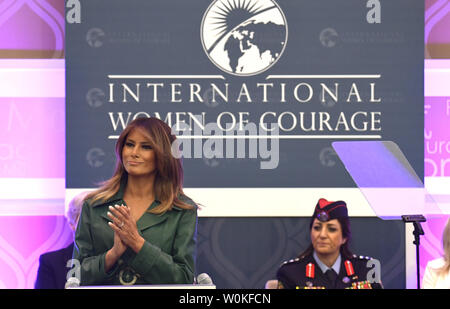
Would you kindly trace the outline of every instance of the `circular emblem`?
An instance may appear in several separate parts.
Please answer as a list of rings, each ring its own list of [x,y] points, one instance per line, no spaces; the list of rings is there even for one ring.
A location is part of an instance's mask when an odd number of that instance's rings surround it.
[[[219,68],[227,73],[239,76],[247,76],[259,74],[272,66],[281,56],[287,43],[288,30],[285,16],[276,2],[272,0],[241,0],[237,1],[221,0],[216,0],[209,6],[204,15],[201,26],[201,39],[204,50],[211,61]]]
[[[97,108],[103,105],[104,97],[105,99],[105,94],[102,90],[97,88],[92,88],[94,89],[91,89],[87,92],[86,99],[89,105],[94,108]]]
[[[329,219],[329,215],[324,211],[320,212],[317,216],[317,219],[322,222],[327,222]]]
[[[86,159],[89,165],[96,168],[103,166],[104,162],[104,161],[103,157],[106,155],[104,151],[100,148],[99,148],[96,147],[89,150],[86,156]]]
[[[326,28],[321,32],[319,37],[320,41],[324,47],[330,48],[336,46],[336,45],[338,41],[338,34],[335,29],[331,28]]]
[[[98,48],[102,46],[105,34],[105,33],[102,29],[98,28],[91,28],[93,29],[89,29],[86,35],[86,40],[89,45],[94,48]]]
[[[137,275],[133,269],[129,267],[125,267],[127,268],[122,269],[119,274],[119,280],[122,285],[134,285],[137,280]]]
[[[335,157],[337,156],[336,152],[331,147],[327,147],[323,149],[322,149],[319,154],[319,159],[322,166],[329,167],[333,167],[336,163]]]

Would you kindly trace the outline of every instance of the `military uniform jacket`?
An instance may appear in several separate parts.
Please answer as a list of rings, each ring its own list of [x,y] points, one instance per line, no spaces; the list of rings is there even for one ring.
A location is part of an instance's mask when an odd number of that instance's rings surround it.
[[[367,275],[371,268],[367,268],[367,263],[370,258],[368,257],[358,257],[354,255],[349,261],[351,262],[352,268],[354,275],[348,276],[345,264],[347,260],[342,256],[340,271],[333,285],[317,264],[312,254],[310,254],[301,259],[295,259],[283,263],[277,272],[278,286],[280,288],[293,289],[315,288],[320,289],[341,289],[352,288],[357,289],[370,288],[374,289],[378,288],[382,288],[381,284],[368,282]],[[311,273],[311,268],[313,268],[313,276]],[[312,264],[314,266],[308,266],[308,264]]]
[[[118,193],[105,202],[97,202],[91,205],[88,200],[84,203],[75,236],[75,242],[73,258],[78,260],[81,265],[80,281],[82,285],[110,285],[151,284],[192,284],[194,277],[194,258],[196,242],[197,208],[194,202],[185,196],[178,197],[183,201],[194,206],[194,210],[186,210],[173,206],[172,210],[168,211],[162,215],[158,215],[147,212],[137,221],[138,231],[145,240],[143,247],[137,254],[129,247],[109,272],[105,272],[105,260],[106,252],[113,247],[114,239],[114,231],[108,226],[109,218],[107,214],[109,206],[120,205],[126,205],[123,199],[123,185]],[[158,205],[159,201],[155,200],[149,207],[150,210]]]

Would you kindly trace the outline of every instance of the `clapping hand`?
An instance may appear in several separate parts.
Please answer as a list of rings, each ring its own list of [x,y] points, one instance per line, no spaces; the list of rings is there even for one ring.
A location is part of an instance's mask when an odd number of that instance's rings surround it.
[[[145,241],[138,231],[136,222],[132,216],[130,210],[127,206],[121,205],[122,206],[116,205],[114,207],[110,206],[109,209],[108,216],[113,221],[109,223],[110,227],[114,230],[115,234],[119,236],[120,240],[127,246],[131,248],[135,253],[138,253],[142,247],[144,245]]]

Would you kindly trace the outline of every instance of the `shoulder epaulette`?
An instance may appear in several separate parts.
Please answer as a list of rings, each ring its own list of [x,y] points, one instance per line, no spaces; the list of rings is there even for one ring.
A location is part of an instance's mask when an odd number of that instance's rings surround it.
[[[363,260],[371,260],[372,258],[373,257],[365,256],[358,256],[354,254],[353,257],[354,259]]]
[[[301,260],[300,258],[296,258],[294,259],[293,259],[286,261],[285,261],[281,264],[284,265],[297,262]]]

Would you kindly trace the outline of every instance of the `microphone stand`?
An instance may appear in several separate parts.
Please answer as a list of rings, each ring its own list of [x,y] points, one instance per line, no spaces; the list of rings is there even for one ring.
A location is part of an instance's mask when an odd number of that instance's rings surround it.
[[[421,226],[421,222],[426,222],[426,218],[422,215],[404,215],[403,214],[402,219],[405,223],[413,223],[414,229],[413,233],[414,237],[414,239],[413,244],[416,245],[416,252],[417,284],[417,289],[420,289],[420,265],[419,261],[420,257],[419,256],[420,236],[425,234]]]

